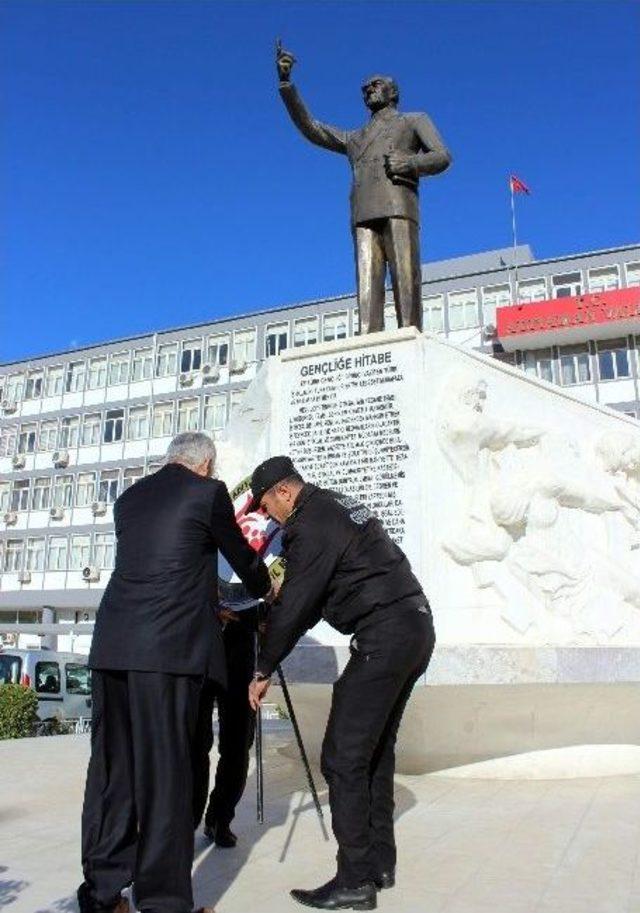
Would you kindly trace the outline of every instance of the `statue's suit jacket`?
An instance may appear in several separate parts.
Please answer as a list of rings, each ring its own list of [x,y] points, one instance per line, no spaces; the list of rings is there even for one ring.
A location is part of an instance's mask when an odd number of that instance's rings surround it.
[[[96,669],[146,671],[208,676],[224,683],[226,672],[221,627],[216,615],[217,597],[217,550],[221,551],[255,598],[265,595],[270,587],[269,574],[263,562],[246,542],[237,523],[229,494],[223,482],[201,477],[180,464],[171,463],[127,489],[115,502],[114,517],[117,541],[116,563],[98,612],[88,665]]]
[[[397,217],[419,222],[418,191],[418,179],[407,177],[390,179],[385,170],[384,156],[394,152],[410,155],[418,176],[436,174],[446,169],[451,161],[451,157],[434,125],[425,113],[401,113],[391,106],[375,113],[363,128],[350,131],[319,122],[311,116],[293,83],[283,81],[280,85],[280,94],[294,123],[307,139],[324,148],[347,155],[353,171],[353,181],[351,193],[351,216],[353,225],[358,225],[382,218]]]

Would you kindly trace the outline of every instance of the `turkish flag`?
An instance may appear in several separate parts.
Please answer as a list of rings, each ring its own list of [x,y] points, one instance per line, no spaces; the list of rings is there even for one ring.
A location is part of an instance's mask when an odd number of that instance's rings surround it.
[[[527,185],[520,179],[514,175],[510,175],[510,185],[512,192],[517,193],[524,193],[529,195],[531,191]]]

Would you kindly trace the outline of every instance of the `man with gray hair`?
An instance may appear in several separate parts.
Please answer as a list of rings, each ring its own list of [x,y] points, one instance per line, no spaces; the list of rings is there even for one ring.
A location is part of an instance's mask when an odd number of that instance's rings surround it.
[[[81,913],[124,913],[126,907],[120,891],[133,882],[137,908],[143,913],[192,913],[191,870],[194,838],[193,789],[194,743],[201,690],[206,677],[225,685],[225,657],[220,624],[217,618],[217,551],[221,551],[254,598],[264,597],[271,590],[267,567],[242,537],[225,484],[211,478],[215,459],[214,442],[204,434],[191,432],[178,435],[170,445],[162,468],[125,491],[113,505],[117,544],[116,564],[100,604],[89,661],[92,672],[93,728],[82,820],[82,856],[84,881],[77,892]]]

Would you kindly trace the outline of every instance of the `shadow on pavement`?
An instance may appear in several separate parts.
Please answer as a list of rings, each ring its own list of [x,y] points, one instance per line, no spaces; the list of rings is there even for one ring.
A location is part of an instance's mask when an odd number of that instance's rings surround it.
[[[9,870],[4,866],[0,866],[0,908],[8,906],[14,902],[22,891],[29,886],[29,882],[22,880],[8,879],[4,877],[5,873]]]

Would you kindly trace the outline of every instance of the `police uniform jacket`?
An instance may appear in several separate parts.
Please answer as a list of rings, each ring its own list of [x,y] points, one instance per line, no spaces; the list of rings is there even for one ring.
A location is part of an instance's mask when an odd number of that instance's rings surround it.
[[[429,604],[405,554],[392,540],[372,512],[354,498],[306,483],[296,500],[294,511],[284,525],[283,554],[285,561],[284,579],[279,595],[272,607],[256,667],[261,674],[270,675],[279,663],[291,650],[299,638],[322,618],[343,634],[357,633],[375,622],[384,613],[414,610]]]
[[[436,174],[445,170],[451,162],[451,156],[429,117],[423,113],[400,113],[393,107],[388,107],[374,113],[368,123],[361,129],[345,130],[315,120],[308,111],[293,83],[284,81],[280,86],[280,94],[294,123],[307,139],[319,146],[346,155],[352,167],[351,213],[352,225],[359,225],[382,218],[397,217],[419,222],[418,193],[418,176]],[[393,152],[409,155],[417,177],[388,177],[385,168],[385,156]]]
[[[221,627],[217,617],[217,550],[221,551],[254,597],[259,598],[268,592],[270,585],[267,567],[246,542],[235,519],[232,502],[223,482],[201,477],[180,464],[170,463],[125,491],[113,505],[117,547],[115,568],[104,593],[98,613],[89,661],[90,668],[99,669],[148,671],[208,676],[224,683],[226,675]]]

